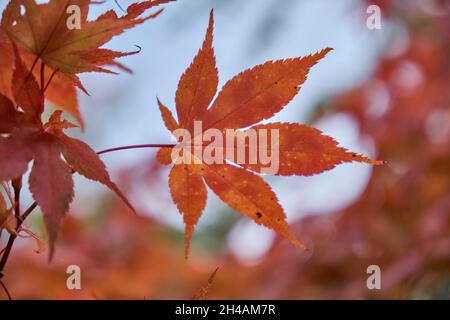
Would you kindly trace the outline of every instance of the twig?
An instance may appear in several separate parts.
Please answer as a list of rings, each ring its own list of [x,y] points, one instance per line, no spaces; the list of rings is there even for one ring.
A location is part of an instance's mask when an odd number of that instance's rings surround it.
[[[17,237],[17,236],[11,234],[9,238],[8,242],[6,246],[2,251],[3,253],[2,257],[0,261],[0,279],[4,277],[3,271],[8,261],[12,248]],[[37,206],[37,202],[34,202],[18,219],[18,223],[16,229],[18,232],[23,223]]]
[[[35,201],[22,215],[19,220],[20,220],[21,225],[28,217],[37,206],[37,204]]]
[[[14,197],[14,202],[15,207],[14,209],[16,218],[18,219],[18,223],[16,227],[17,232],[19,230],[24,220],[20,213],[20,193],[22,185],[22,176],[16,180],[13,181]],[[3,253],[1,257],[0,264],[0,279],[3,278],[3,271],[5,267],[12,249],[15,240],[17,236],[12,234],[11,234],[8,241],[7,245],[2,251]],[[33,205],[26,211],[27,213]],[[28,212],[27,216],[30,214]],[[33,208],[30,212],[34,209]]]
[[[3,282],[3,281],[0,280],[0,284],[5,292],[8,298],[8,300],[12,300],[11,294],[10,293],[6,286]]]

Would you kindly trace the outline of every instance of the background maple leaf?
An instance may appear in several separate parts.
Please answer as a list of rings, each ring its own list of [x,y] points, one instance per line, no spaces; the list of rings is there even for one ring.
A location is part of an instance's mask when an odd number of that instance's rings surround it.
[[[94,20],[88,20],[90,7],[94,4],[89,0],[53,0],[40,4],[33,0],[10,0],[6,6],[2,14],[0,36],[0,53],[6,57],[0,70],[0,92],[7,96],[9,92],[8,84],[10,73],[8,65],[12,63],[11,52],[11,46],[7,42],[7,36],[24,50],[30,70],[34,70],[36,64],[40,59],[49,69],[43,71],[46,79],[56,79],[50,87],[48,100],[58,105],[73,116],[83,125],[83,121],[78,108],[75,86],[87,93],[77,74],[88,72],[96,72],[115,73],[104,66],[115,66],[130,72],[130,70],[119,63],[115,59],[134,54],[139,51],[122,52],[101,48],[114,37],[150,19],[156,18],[164,9],[160,9],[151,14],[141,18],[145,11],[175,0],[145,1],[131,4],[124,15],[120,17],[112,10],[107,11]],[[67,25],[67,8],[73,5],[80,9],[81,14],[80,28],[69,29]]]

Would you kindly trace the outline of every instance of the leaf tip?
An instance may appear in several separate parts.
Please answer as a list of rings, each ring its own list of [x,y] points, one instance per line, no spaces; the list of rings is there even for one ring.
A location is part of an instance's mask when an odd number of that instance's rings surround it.
[[[386,164],[387,162],[383,160],[375,160],[368,158],[367,157],[366,163],[374,165],[379,166]]]
[[[118,187],[115,183],[111,182],[107,185],[110,189],[116,193],[116,194],[124,203],[135,215],[137,215],[137,211],[136,210],[127,198]]]
[[[310,249],[305,245],[301,242],[299,240],[295,239],[296,240],[290,240],[291,243],[296,247],[304,251],[310,251]]]
[[[185,260],[187,261],[189,259],[190,249],[191,240],[194,229],[194,226],[188,225],[186,226],[185,235],[185,245],[184,243],[185,249]]]
[[[50,264],[53,262],[55,250],[55,241],[53,240],[49,240],[49,252],[47,260],[47,263]]]
[[[299,240],[297,238],[292,231],[286,224],[284,229],[280,234],[286,238],[289,242],[297,248],[298,248],[304,251],[309,251],[309,248],[303,243]]]
[[[330,52],[334,50],[334,49],[330,47],[327,47],[319,51],[315,54],[314,55],[317,60],[317,61],[322,59]]]
[[[210,13],[208,26],[206,35],[205,40],[203,46],[204,49],[209,47],[210,49],[212,46],[213,38],[214,20],[214,9],[211,9]]]

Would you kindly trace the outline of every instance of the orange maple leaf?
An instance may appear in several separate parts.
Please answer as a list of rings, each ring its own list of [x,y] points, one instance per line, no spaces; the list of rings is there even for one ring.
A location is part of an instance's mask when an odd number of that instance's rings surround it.
[[[63,110],[72,116],[83,126],[83,120],[78,108],[78,99],[76,89],[72,82],[66,77],[58,73],[53,75],[52,77],[53,71],[49,68],[46,68],[44,73],[45,79],[53,78],[46,91],[46,99],[58,108]],[[14,98],[11,91],[12,76],[14,68],[14,59],[13,46],[5,33],[0,28],[0,55],[2,58],[2,62],[0,65],[0,93],[14,102]],[[24,62],[28,69],[30,69],[35,58],[34,55],[25,50],[20,50],[20,53]],[[37,79],[40,75],[40,70],[36,67],[33,72]]]
[[[114,66],[128,70],[115,60],[122,57],[137,53],[137,51],[131,52],[120,52],[101,48],[114,37],[135,26],[158,16],[164,10],[161,9],[145,17],[140,17],[149,9],[176,0],[149,0],[132,4],[127,9],[127,13],[119,18],[113,10],[109,10],[93,21],[88,20],[89,9],[93,1],[89,0],[51,0],[47,3],[37,4],[35,0],[11,0],[3,12],[1,23],[1,29],[8,35],[11,40],[34,56],[31,60],[31,69],[39,74],[34,68],[38,58],[51,69],[45,71],[45,78],[49,79],[54,72],[58,73],[54,79],[47,95],[48,99],[68,112],[82,124],[82,119],[79,113],[76,95],[75,86],[87,93],[77,74],[87,72],[99,72],[114,73],[104,66]],[[75,6],[80,9],[80,28],[68,28],[67,21],[70,15],[67,9]],[[8,88],[2,90],[2,83],[6,76],[0,68],[0,91],[8,97]],[[0,31],[0,54],[8,49],[2,42],[2,36]],[[7,60],[2,68],[7,68]]]
[[[227,82],[213,102],[218,87],[218,74],[216,66],[213,45],[213,11],[211,11],[209,25],[203,45],[192,63],[180,79],[176,96],[176,106],[178,121],[174,118],[169,109],[158,100],[159,107],[166,127],[173,133],[180,128],[186,129],[195,137],[194,121],[202,121],[202,134],[209,129],[216,129],[222,132],[231,129],[243,130],[273,116],[292,100],[299,91],[310,69],[332,49],[327,48],[315,54],[300,58],[270,61],[243,72]],[[275,194],[267,183],[254,172],[264,173],[262,163],[230,163],[235,159],[228,154],[224,154],[228,162],[211,164],[197,159],[197,163],[188,163],[174,159],[173,148],[164,148],[159,150],[157,158],[163,164],[175,163],[169,175],[169,184],[172,197],[186,224],[185,247],[187,257],[193,231],[205,207],[207,199],[206,185],[223,201],[236,211],[277,232],[299,248],[306,249],[289,228],[284,211]],[[264,130],[277,129],[279,133],[279,169],[276,175],[307,175],[316,174],[328,170],[341,163],[354,161],[375,164],[381,163],[338,147],[335,141],[318,130],[304,125],[289,123],[274,123],[255,126],[249,129],[258,133]],[[249,144],[244,144],[244,148],[248,154]],[[269,142],[267,149],[273,147]],[[195,144],[195,138],[189,142]]]

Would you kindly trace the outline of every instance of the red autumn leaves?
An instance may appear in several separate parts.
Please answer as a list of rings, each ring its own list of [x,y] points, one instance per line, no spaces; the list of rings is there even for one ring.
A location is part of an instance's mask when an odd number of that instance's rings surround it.
[[[43,90],[39,86],[33,75],[28,72],[21,60],[16,49],[16,65],[14,73],[13,94],[16,102],[22,110],[18,110],[10,100],[4,96],[0,96],[0,109],[3,116],[0,121],[1,134],[8,134],[0,139],[0,181],[7,181],[14,180],[20,177],[27,171],[29,162],[34,161],[29,178],[29,185],[32,195],[44,214],[44,219],[48,232],[52,253],[54,243],[62,219],[65,215],[74,196],[72,173],[72,169],[88,178],[104,184],[116,192],[125,199],[110,178],[105,166],[94,151],[86,144],[79,140],[71,138],[63,133],[64,129],[74,126],[68,122],[60,119],[61,111],[56,111],[45,126],[41,121],[41,117],[43,110]],[[60,157],[64,156],[65,161]]]
[[[131,206],[110,178],[105,166],[96,153],[85,142],[66,136],[64,130],[75,126],[62,118],[62,111],[55,111],[45,125],[41,118],[45,108],[45,100],[51,101],[73,116],[83,125],[76,98],[76,87],[86,92],[78,77],[79,72],[112,72],[105,68],[109,66],[123,67],[116,59],[136,52],[124,53],[102,48],[105,43],[126,30],[157,16],[162,10],[141,18],[148,9],[173,0],[142,1],[129,6],[125,15],[119,18],[114,11],[108,11],[92,22],[87,19],[91,0],[51,0],[45,4],[38,4],[33,0],[10,0],[2,16],[0,34],[0,52],[4,58],[0,64],[0,181],[14,181],[23,177],[32,161],[28,187],[42,211],[50,242],[50,257],[54,251],[54,245],[61,222],[68,211],[74,196],[72,173],[76,172],[90,179],[106,185]],[[264,120],[270,118],[286,106],[299,91],[311,68],[332,49],[327,48],[315,54],[300,58],[270,61],[243,72],[227,82],[217,95],[218,75],[213,46],[213,11],[211,13],[209,25],[203,45],[192,63],[181,78],[176,95],[177,122],[168,108],[158,101],[165,124],[171,132],[183,128],[194,134],[194,121],[201,121],[205,130],[213,128],[222,132],[228,129],[262,131],[276,129],[279,133],[279,169],[276,175],[312,175],[328,170],[341,163],[355,161],[373,164],[379,163],[337,146],[336,142],[316,129],[301,124],[287,123],[258,124]],[[204,210],[207,199],[207,186],[223,201],[238,212],[281,234],[298,247],[305,248],[289,229],[284,211],[272,189],[257,173],[264,173],[262,163],[230,163],[233,159],[223,164],[174,164],[169,176],[169,186],[175,203],[182,214],[186,227],[186,256],[194,228]],[[75,4],[81,11],[81,29],[68,29],[66,23],[66,8]],[[166,164],[172,163],[171,148],[162,148],[157,159]]]
[[[125,15],[119,18],[112,10],[105,13],[93,22],[87,20],[91,0],[52,0],[44,4],[38,4],[33,0],[10,0],[2,16],[0,34],[0,51],[2,58],[0,65],[0,182],[20,180],[28,169],[29,163],[33,162],[29,178],[29,188],[36,202],[42,210],[49,237],[51,258],[54,251],[54,245],[62,218],[66,215],[74,196],[74,189],[72,174],[76,172],[92,180],[102,183],[115,192],[131,207],[127,200],[111,180],[105,166],[98,156],[86,143],[63,134],[64,129],[75,127],[70,123],[61,119],[62,111],[56,111],[47,123],[43,124],[41,118],[44,111],[44,103],[46,99],[58,105],[73,116],[82,124],[82,120],[78,110],[75,87],[85,90],[78,78],[77,74],[84,72],[111,72],[103,67],[109,65],[122,67],[115,59],[133,53],[123,53],[101,48],[107,42],[124,31],[159,15],[162,9],[146,17],[141,17],[148,9],[173,0],[145,1],[130,5]],[[67,29],[67,8],[74,4],[81,12],[81,24],[79,29]],[[6,227],[2,221],[2,228]]]
[[[87,92],[76,74],[87,72],[99,72],[114,73],[105,67],[109,66],[124,67],[115,59],[137,52],[119,52],[107,49],[101,47],[114,37],[135,26],[158,16],[163,10],[163,8],[145,17],[141,17],[147,10],[175,0],[165,0],[147,1],[131,4],[127,9],[127,13],[120,18],[112,9],[106,12],[93,21],[88,20],[89,9],[92,4],[92,0],[52,0],[44,4],[38,4],[33,0],[10,0],[2,16],[0,36],[0,53],[2,53],[2,32],[6,34],[9,38],[26,51],[27,56],[31,54],[30,60],[37,57],[48,67],[47,80],[53,72],[57,72],[56,79],[51,85],[47,98],[69,113],[82,123],[82,119],[78,109],[75,87]],[[69,29],[67,25],[68,16],[67,9],[71,6],[80,10],[80,28]],[[4,61],[2,67],[7,68],[8,61]],[[12,62],[10,56],[8,62]],[[7,52],[4,56],[8,58]]]
[[[176,96],[177,122],[167,107],[158,101],[166,127],[172,132],[180,127],[190,131],[194,137],[194,121],[202,121],[203,131],[212,128],[222,131],[252,127],[248,130],[259,132],[263,130],[277,129],[279,133],[279,169],[277,175],[312,175],[331,169],[341,163],[354,161],[375,164],[380,163],[340,148],[332,138],[324,135],[318,130],[304,125],[292,123],[273,123],[256,125],[260,122],[271,117],[287,105],[299,91],[310,69],[332,49],[328,48],[315,54],[301,58],[271,61],[242,72],[226,83],[213,102],[217,92],[218,76],[213,47],[213,11],[211,14],[207,33],[202,47],[180,80]],[[236,211],[277,232],[302,249],[306,247],[295,238],[286,221],[286,215],[275,194],[267,183],[255,173],[261,173],[263,168],[261,163],[208,164],[204,161],[200,163],[177,163],[169,147],[159,150],[158,159],[165,164],[175,162],[169,176],[169,184],[173,200],[182,214],[186,227],[186,256],[189,251],[189,244],[195,225],[198,221],[205,207],[207,199],[206,185],[223,201]]]

